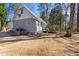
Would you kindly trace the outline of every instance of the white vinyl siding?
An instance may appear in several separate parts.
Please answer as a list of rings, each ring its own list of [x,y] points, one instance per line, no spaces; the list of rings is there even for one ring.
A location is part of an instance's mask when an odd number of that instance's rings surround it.
[[[28,18],[33,18],[32,14],[27,10],[28,9],[23,8],[23,14],[21,14],[21,10],[17,10],[15,18],[15,20],[23,19]],[[21,16],[20,18],[18,15],[19,13]]]
[[[24,8],[22,9],[18,9],[15,14],[15,16],[13,20],[13,30],[16,30],[18,28],[25,29],[27,33],[28,32],[33,33],[33,34],[37,33],[41,33],[42,31],[42,27],[45,25],[42,25],[43,21],[40,21],[40,19],[36,17],[30,12],[29,11],[28,9]],[[18,14],[22,15],[20,16],[19,18]],[[22,13],[23,13],[24,14],[22,14]]]
[[[17,28],[21,28],[25,30],[27,32],[33,33],[34,34],[36,30],[36,25],[35,27],[36,24],[34,20],[32,19],[22,19],[20,20],[15,20],[13,24],[13,29],[16,30]]]
[[[37,33],[41,33],[42,31],[42,27],[40,22],[36,21],[36,26],[37,30],[36,31]]]

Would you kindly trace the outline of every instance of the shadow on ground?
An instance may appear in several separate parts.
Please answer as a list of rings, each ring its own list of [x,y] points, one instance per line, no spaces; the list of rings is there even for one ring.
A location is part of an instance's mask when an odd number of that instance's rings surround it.
[[[2,32],[1,31],[0,36],[2,39],[1,41],[0,39],[0,43],[1,43],[14,42],[22,41],[29,40],[41,40],[42,38],[42,40],[46,38],[53,38],[51,39],[55,38],[59,38],[60,37],[52,36],[53,37],[45,36],[39,36],[41,37],[33,36],[29,36],[27,35],[22,37],[24,38],[20,38],[20,36],[15,36],[9,34],[9,32]],[[6,39],[7,36],[7,38],[11,37],[13,39],[9,40],[11,39]],[[16,37],[16,39],[14,38]],[[28,38],[27,39],[27,37],[28,37]],[[18,38],[19,38],[19,39],[18,40]],[[4,39],[5,39],[5,40],[4,41]]]
[[[0,37],[5,37],[14,36],[14,33],[10,32],[0,32]]]

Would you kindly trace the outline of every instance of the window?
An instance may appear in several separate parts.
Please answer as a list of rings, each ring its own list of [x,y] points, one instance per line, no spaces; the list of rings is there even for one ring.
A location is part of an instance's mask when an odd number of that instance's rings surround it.
[[[21,11],[21,14],[23,14],[23,8]]]
[[[18,14],[19,17],[21,17],[21,14]]]

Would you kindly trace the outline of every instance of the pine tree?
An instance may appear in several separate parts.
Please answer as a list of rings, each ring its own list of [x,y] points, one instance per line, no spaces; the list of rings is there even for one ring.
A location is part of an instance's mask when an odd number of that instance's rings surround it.
[[[54,9],[53,7],[50,13],[49,22],[50,27],[49,25],[50,28],[51,26],[51,30],[54,31],[60,31],[61,33],[64,22],[64,17],[62,13],[62,7],[60,3],[56,3],[58,4],[55,4]]]
[[[7,11],[5,3],[0,3],[0,24],[1,22],[0,26],[1,24],[0,30],[4,29],[3,28],[7,23],[6,17],[7,15]]]

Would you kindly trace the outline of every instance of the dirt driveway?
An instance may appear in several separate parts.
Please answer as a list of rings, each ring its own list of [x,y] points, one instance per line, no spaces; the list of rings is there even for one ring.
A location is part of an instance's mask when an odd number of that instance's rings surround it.
[[[50,55],[57,56],[67,56],[67,55],[71,56],[75,55],[79,55],[79,34],[75,34],[72,38],[68,38],[62,37],[64,38],[54,37],[56,36],[52,34],[49,34],[45,35],[41,37],[37,38],[26,36],[17,36],[3,37],[0,38],[0,55],[12,55],[10,56],[15,55],[13,56],[20,55],[24,56],[27,55],[43,55],[41,56],[47,55],[48,57],[48,55],[52,56]]]

